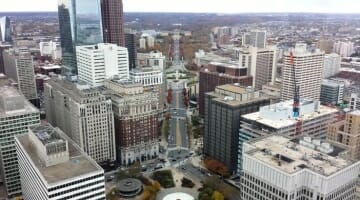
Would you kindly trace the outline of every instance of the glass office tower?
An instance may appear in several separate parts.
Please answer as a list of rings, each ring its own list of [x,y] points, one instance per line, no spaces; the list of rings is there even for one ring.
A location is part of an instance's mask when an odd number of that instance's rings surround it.
[[[5,42],[10,42],[8,43],[12,42],[11,30],[11,26],[9,17],[5,16],[0,18],[0,41]]]
[[[65,75],[77,75],[76,50],[76,46],[97,44],[103,42],[102,27],[101,11],[101,7],[100,0],[58,0],[58,8],[59,22],[61,41],[62,50],[63,58],[63,71]]]

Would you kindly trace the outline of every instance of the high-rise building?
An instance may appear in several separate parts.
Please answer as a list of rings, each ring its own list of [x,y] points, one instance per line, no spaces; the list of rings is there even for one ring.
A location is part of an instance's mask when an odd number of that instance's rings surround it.
[[[5,74],[12,79],[18,83],[18,88],[23,95],[32,103],[37,106],[38,106],[39,101],[37,93],[34,68],[32,55],[30,53],[29,49],[25,48],[19,48],[15,49],[9,49],[4,51],[3,54],[5,70]]]
[[[228,84],[226,85],[217,86],[213,92],[206,93],[205,98],[205,113],[204,124],[205,128],[204,137],[204,154],[225,164],[231,172],[237,170],[238,145],[240,121],[240,116],[246,114],[258,111],[261,106],[269,105],[270,101],[269,98],[260,96],[260,91],[255,92],[251,89],[235,84]]]
[[[266,46],[266,31],[256,30],[254,30],[250,32],[250,45],[258,48],[265,48]]]
[[[355,110],[356,109],[360,110],[360,95],[356,93],[352,93],[350,98],[350,102],[349,107],[351,110]]]
[[[28,126],[40,125],[40,115],[39,111],[22,96],[15,88],[7,86],[0,86],[0,152],[1,179],[5,186],[8,196],[11,197],[21,193],[21,189],[19,169],[17,159],[16,150],[15,152],[14,136],[26,133],[28,132]]]
[[[320,101],[324,104],[330,104],[334,105],[343,103],[344,92],[345,88],[345,83],[341,81],[332,80],[324,79],[322,82],[321,86],[321,90]]]
[[[241,66],[236,63],[226,63],[212,62],[202,69],[199,74],[199,114],[203,117],[205,113],[205,95],[207,92],[211,92],[215,90],[216,86],[233,83],[238,83],[242,86],[252,86],[253,81],[253,77],[249,76],[248,77],[247,68]]]
[[[76,48],[78,71],[78,76],[79,80],[85,82],[93,87],[103,86],[105,79],[108,79],[114,76],[117,76],[125,80],[129,80],[129,70],[128,53],[126,48],[118,46],[115,44],[109,44],[99,43],[101,44],[82,46],[77,46]]]
[[[103,41],[102,21],[100,0],[58,0],[59,29],[60,29],[61,44],[63,61],[63,69],[65,74],[77,74],[76,51],[76,46],[87,45],[92,45],[104,42]]]
[[[238,174],[242,169],[242,155],[243,143],[252,139],[272,134],[283,135],[291,137],[296,137],[301,135],[305,135],[317,138],[325,138],[327,133],[328,126],[335,121],[335,116],[339,110],[321,105],[318,101],[301,100],[300,105],[300,116],[297,120],[293,116],[293,100],[289,101],[283,102],[266,106],[260,108],[259,112],[242,115],[240,119],[239,142]]]
[[[82,85],[78,83],[73,83],[69,81],[60,79],[52,79],[47,81],[44,86],[44,90],[46,114],[46,120],[54,126],[58,127],[63,131],[83,149],[92,159],[101,164],[111,164],[116,159],[115,145],[114,118],[111,100],[103,95],[99,89],[93,88],[88,85]]]
[[[353,55],[355,48],[354,49],[354,44],[353,42],[349,42],[339,41],[334,43],[333,51],[343,57],[347,57],[351,56],[352,53]]]
[[[282,70],[282,83],[281,100],[284,101],[294,98],[295,82],[300,87],[299,92],[301,98],[306,98],[316,100],[320,100],[320,95],[322,76],[324,66],[324,53],[317,49],[316,51],[312,52],[307,50],[306,44],[296,44],[295,49],[290,50],[284,53],[284,64]],[[290,53],[292,50],[294,62],[294,66],[292,65]]]
[[[12,32],[11,23],[9,17],[5,16],[0,18],[0,42],[4,42],[8,43],[12,42]]]
[[[140,38],[139,41],[139,48],[142,49],[146,49],[146,39],[144,38]]]
[[[276,47],[261,48],[247,47],[242,48],[235,48],[235,59],[239,60],[240,66],[248,69],[248,74],[253,77],[253,87],[257,90],[261,90],[263,85],[271,84],[275,84],[276,72]]]
[[[58,42],[52,41],[48,41],[50,42],[41,42],[39,43],[40,51],[41,56],[50,56],[52,59],[57,60],[55,59],[60,59],[62,58],[61,53],[61,44]]]
[[[356,184],[360,167],[360,162],[355,162],[347,158],[348,151],[341,146],[336,145],[331,145],[326,142],[308,137],[293,139],[278,135],[272,135],[266,137],[251,141],[244,145],[243,162],[243,170],[241,176],[241,195],[239,199],[247,200],[254,199],[272,200],[276,199],[287,200],[310,199],[315,200],[345,200],[355,199],[356,191]]]
[[[21,181],[23,199],[36,200],[75,199],[105,199],[105,183],[104,170],[93,160],[77,145],[58,128],[54,128],[49,125],[32,126],[27,133],[15,137],[16,153],[18,157]]]
[[[7,49],[11,48],[13,46],[9,45],[4,45],[0,44],[0,73],[3,73],[4,75],[5,71],[4,60],[3,56],[3,52]]]
[[[103,29],[104,43],[108,43],[115,44],[119,46],[124,47],[125,46],[124,27],[123,4],[122,0],[101,0],[101,7],[102,23]]]
[[[351,159],[356,160],[360,160],[360,139],[359,141],[360,133],[360,126],[359,128],[360,120],[360,112],[359,110],[356,110],[346,113],[345,118],[345,120],[340,121],[330,125],[328,129],[328,133],[327,138],[330,141],[335,143],[339,143],[348,147],[350,151],[350,155]]]
[[[131,81],[122,81],[118,79],[114,79],[105,81],[105,87],[110,90],[112,103],[114,111],[116,139],[117,162],[122,165],[126,166],[131,164],[136,161],[143,161],[152,159],[158,156],[159,149],[158,134],[158,122],[159,102],[157,93],[150,91],[145,91],[142,84]]]
[[[154,37],[150,36],[147,36],[147,47],[149,48],[153,48],[155,44],[155,40]]]
[[[125,33],[125,46],[128,50],[129,62],[129,68],[130,70],[135,68],[136,66],[136,58],[137,54],[136,43],[136,37],[135,33],[133,33],[127,32],[129,33]]]
[[[331,54],[326,54],[325,57],[324,63],[323,78],[328,78],[332,76],[335,76],[338,72],[339,74],[341,63],[341,57],[337,54],[333,53]]]

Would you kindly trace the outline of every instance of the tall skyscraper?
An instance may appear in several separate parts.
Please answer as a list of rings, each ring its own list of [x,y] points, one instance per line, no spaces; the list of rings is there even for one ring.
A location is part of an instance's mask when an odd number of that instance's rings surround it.
[[[354,43],[349,41],[343,42],[345,41],[338,41],[336,42],[335,42],[333,47],[333,51],[343,57],[348,57],[355,52]]]
[[[29,49],[25,48],[17,48],[15,49],[9,49],[4,51],[3,54],[5,70],[5,74],[10,78],[11,78],[18,83],[18,88],[23,95],[32,103],[37,106],[39,106],[39,101],[37,93],[34,68],[33,63],[33,59]]]
[[[331,145],[324,141],[307,137],[293,139],[278,135],[272,135],[270,136],[248,142],[244,147],[244,167],[241,176],[241,195],[238,199],[247,200],[255,199],[270,200],[297,200],[301,199],[314,200],[345,200],[356,199],[356,194],[357,180],[360,168],[360,162],[355,162],[347,157],[348,152],[347,149],[339,145]]]
[[[76,50],[76,46],[85,45],[91,45],[101,43],[103,42],[102,20],[101,11],[101,7],[100,0],[58,0],[58,7],[59,23],[61,42],[63,61],[64,74],[77,74]]]
[[[11,24],[10,21],[9,17],[5,16],[0,18],[0,42],[12,42]]]
[[[240,115],[258,111],[261,106],[269,105],[270,101],[267,97],[260,96],[260,92],[247,89],[237,84],[226,84],[228,85],[217,86],[213,92],[206,93],[205,98],[205,114],[204,123],[205,127],[204,138],[204,154],[221,162],[226,165],[231,172],[235,172],[237,169],[237,157],[239,152],[238,145],[240,121]]]
[[[109,43],[116,44],[123,47],[125,46],[124,29],[124,24],[123,26],[124,21],[123,16],[123,5],[122,0],[101,0],[101,9],[102,19],[103,31],[104,41],[105,43]]]
[[[121,47],[115,44],[106,44],[102,43],[97,45],[77,46],[76,48],[78,71],[78,76],[79,80],[85,82],[93,87],[103,86],[105,79],[108,79],[114,76],[118,76],[120,78],[124,80],[129,80],[129,75],[128,52],[125,47]]]
[[[116,140],[117,162],[125,166],[130,165],[136,161],[143,161],[155,158],[159,155],[158,126],[158,122],[159,102],[157,93],[152,91],[145,91],[141,83],[135,83],[132,81],[123,81],[116,79],[106,80],[105,87],[110,90],[112,103],[114,110]]]
[[[50,79],[44,86],[44,90],[46,114],[47,121],[54,126],[58,127],[63,131],[83,149],[92,159],[101,164],[110,164],[116,159],[115,144],[114,119],[111,100],[100,93],[102,92],[94,88],[92,88],[88,85],[75,84],[67,80],[55,79]]]
[[[136,37],[135,33],[125,33],[125,46],[128,50],[129,62],[129,68],[130,70],[135,68],[136,66],[136,59],[137,55],[136,44]]]
[[[38,126],[34,126],[29,129],[28,133],[16,136],[15,140],[16,152],[18,156],[21,180],[23,198],[29,200],[40,200],[71,199],[105,199],[105,185],[104,170],[93,160],[77,145],[60,130],[49,125],[42,125]]]
[[[296,44],[295,48],[289,51],[284,53],[284,64],[282,70],[282,82],[281,101],[293,99],[294,95],[294,88],[295,80],[300,88],[299,92],[301,98],[306,98],[316,100],[320,100],[320,92],[321,88],[322,76],[324,65],[324,53],[318,49],[313,52],[308,51],[306,44]],[[292,51],[294,60],[294,66],[292,66],[291,61],[290,51]]]
[[[17,155],[15,149],[15,142],[14,136],[27,133],[28,131],[28,127],[40,124],[40,115],[39,111],[22,96],[15,88],[7,86],[1,86],[0,91],[0,155],[1,177],[6,189],[6,191],[9,197],[15,197],[13,196],[21,193],[21,189],[19,169],[17,159]]]

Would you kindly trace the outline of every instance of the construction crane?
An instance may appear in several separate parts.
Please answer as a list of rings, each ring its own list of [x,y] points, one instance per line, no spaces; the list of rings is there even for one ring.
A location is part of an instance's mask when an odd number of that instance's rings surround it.
[[[294,89],[293,108],[293,115],[294,119],[298,120],[296,126],[295,135],[301,135],[302,133],[302,121],[303,120],[299,119],[300,115],[300,87],[297,81],[295,69],[295,62],[293,52],[290,52],[290,63],[292,67],[292,73],[294,84]]]

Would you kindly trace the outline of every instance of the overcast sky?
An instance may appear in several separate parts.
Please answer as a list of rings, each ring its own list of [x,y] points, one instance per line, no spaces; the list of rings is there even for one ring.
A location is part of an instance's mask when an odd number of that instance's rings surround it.
[[[338,13],[360,13],[360,4],[359,0],[123,0],[124,4],[124,12],[160,12],[206,12],[229,13],[260,12],[315,12]],[[57,0],[0,0],[0,12],[21,11],[57,11]]]

